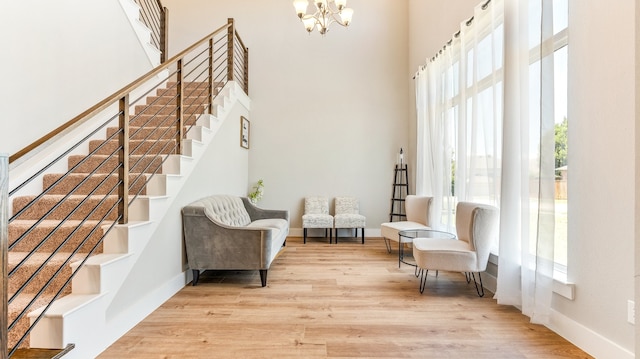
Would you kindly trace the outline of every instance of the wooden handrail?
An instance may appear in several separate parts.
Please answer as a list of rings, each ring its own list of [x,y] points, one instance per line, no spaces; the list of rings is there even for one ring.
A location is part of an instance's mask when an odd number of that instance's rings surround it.
[[[237,31],[235,31],[235,36],[239,42],[242,47],[242,48],[246,48],[246,45],[245,47],[244,43],[241,38]]]
[[[22,157],[75,125],[83,123],[90,118],[122,98],[143,83],[149,80],[163,71],[175,63],[191,51],[206,42],[213,37],[233,26],[232,22],[222,26],[216,30],[173,57],[153,70],[134,81],[80,114],[24,148],[9,157],[9,163],[13,163]]]

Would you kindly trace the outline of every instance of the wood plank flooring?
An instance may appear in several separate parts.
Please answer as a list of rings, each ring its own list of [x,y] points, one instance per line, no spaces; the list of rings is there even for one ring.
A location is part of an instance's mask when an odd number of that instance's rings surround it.
[[[593,358],[545,327],[529,323],[528,318],[511,306],[498,306],[488,291],[484,298],[477,297],[473,283],[467,284],[462,274],[441,272],[437,278],[430,274],[424,294],[420,294],[413,268],[405,265],[398,269],[396,249],[389,255],[381,238],[367,238],[364,245],[357,239],[340,238],[340,243],[329,245],[326,239],[308,238],[306,246],[301,238],[291,237],[269,271],[267,287],[261,288],[258,271],[208,271],[202,274],[198,285],[184,288],[100,355],[100,359],[117,358],[420,358],[528,358]]]

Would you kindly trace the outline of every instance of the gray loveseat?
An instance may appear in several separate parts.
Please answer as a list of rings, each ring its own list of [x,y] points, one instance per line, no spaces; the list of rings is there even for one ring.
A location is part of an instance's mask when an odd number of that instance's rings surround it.
[[[262,286],[266,286],[267,280],[267,272],[272,262],[284,245],[289,231],[289,213],[285,210],[267,210],[254,206],[247,198],[227,195],[214,195],[203,198],[182,208],[183,232],[187,255],[188,264],[193,273],[193,286],[197,284],[201,270],[213,269],[218,270],[259,270]]]

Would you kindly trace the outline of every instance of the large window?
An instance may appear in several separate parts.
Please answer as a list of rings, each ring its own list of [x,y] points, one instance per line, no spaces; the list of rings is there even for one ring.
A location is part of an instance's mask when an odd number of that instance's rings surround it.
[[[569,124],[567,105],[568,0],[534,0],[511,2],[505,15],[502,0],[489,0],[476,7],[473,20],[462,26],[460,33],[416,75],[416,99],[418,119],[416,193],[433,196],[436,213],[441,213],[440,222],[436,217],[435,224],[445,230],[453,230],[455,204],[459,201],[471,201],[500,206],[500,236],[494,252],[498,254],[497,298],[499,303],[516,305],[536,323],[547,323],[551,314],[554,280],[567,271],[567,191],[568,155],[567,139]]]
[[[542,1],[529,1],[529,71],[529,104],[540,103],[540,86],[541,66],[552,66],[553,79],[550,83],[553,94],[553,111],[555,180],[554,233],[554,261],[556,265],[556,269],[566,273],[567,257],[567,216],[568,212],[567,179],[568,169],[567,156],[568,152],[567,139],[569,123],[567,112],[567,66],[568,44],[568,0],[554,0],[552,4],[552,30],[545,30],[540,24]],[[540,107],[530,106],[530,118],[540,117]],[[549,31],[549,35],[543,32]]]

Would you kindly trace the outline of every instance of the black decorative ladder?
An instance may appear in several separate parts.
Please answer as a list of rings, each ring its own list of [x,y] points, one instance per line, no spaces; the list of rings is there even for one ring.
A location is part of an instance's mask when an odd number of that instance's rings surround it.
[[[395,216],[399,220],[403,220],[406,219],[405,205],[404,207],[405,198],[408,193],[408,173],[406,164],[395,164],[394,175],[393,192],[391,200],[390,222],[393,222]]]

